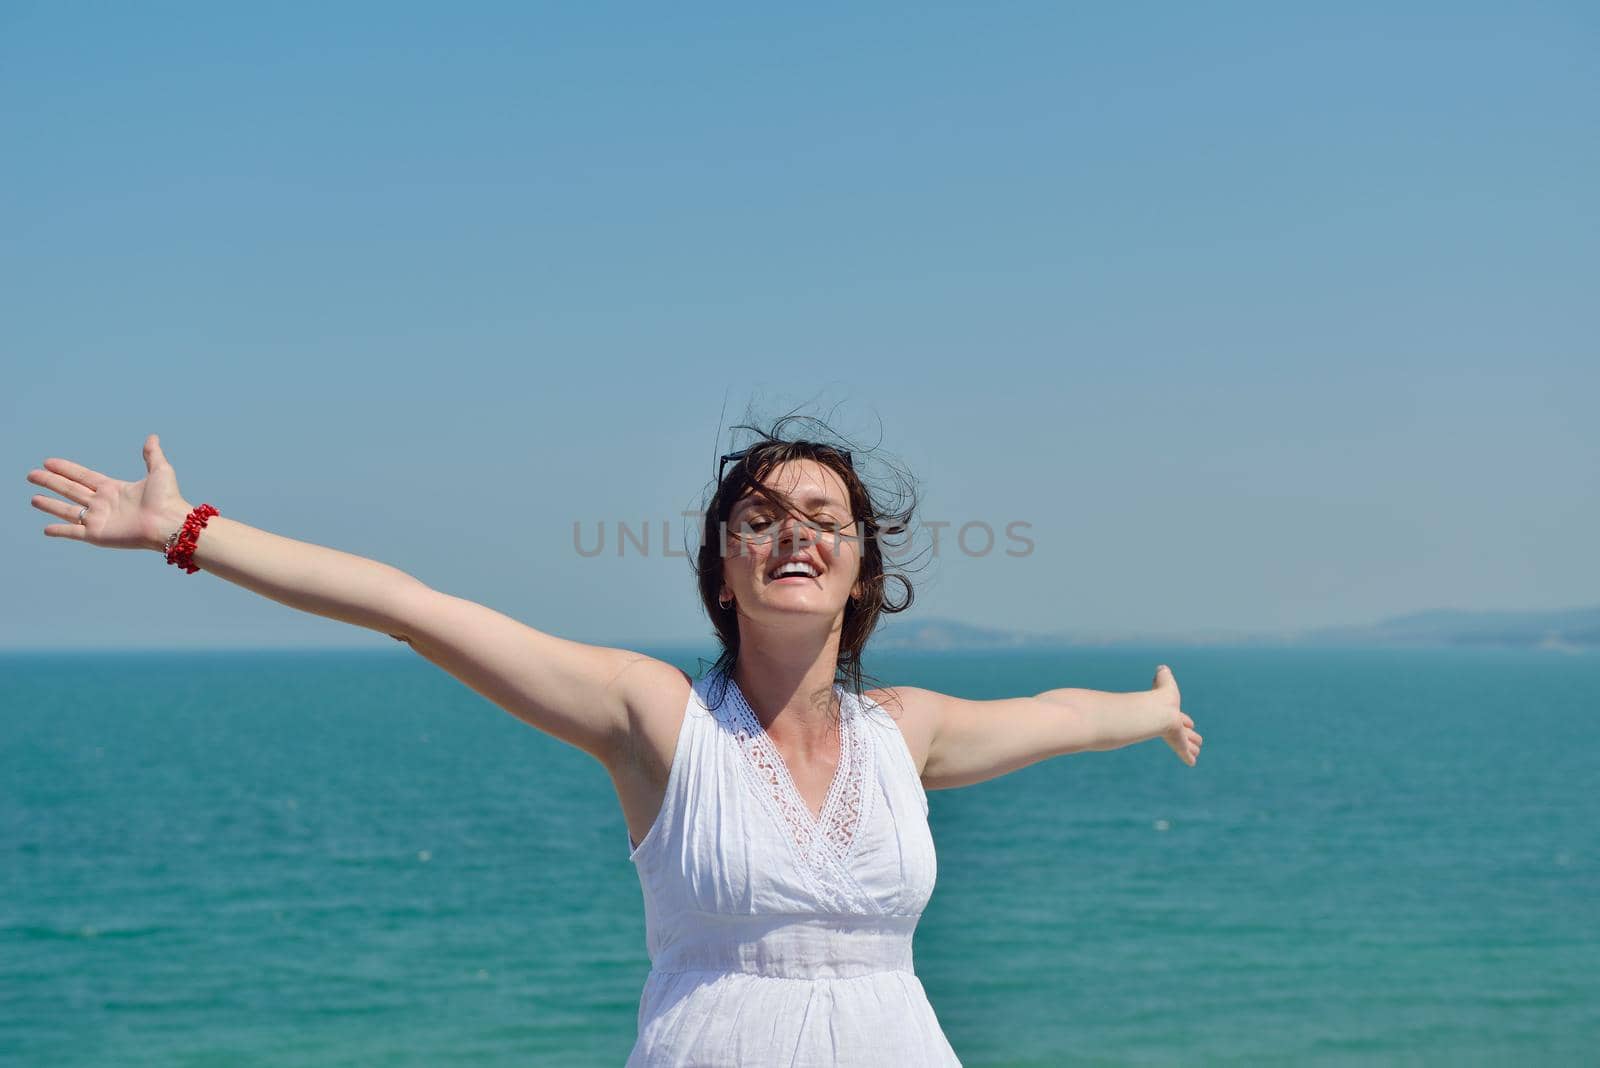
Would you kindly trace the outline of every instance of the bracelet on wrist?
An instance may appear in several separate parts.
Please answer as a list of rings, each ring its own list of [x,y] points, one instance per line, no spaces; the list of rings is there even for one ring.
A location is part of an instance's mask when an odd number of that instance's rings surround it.
[[[180,528],[169,536],[165,548],[165,557],[168,564],[183,568],[185,573],[192,574],[198,571],[199,567],[193,563],[193,555],[200,535],[210,517],[220,514],[216,508],[209,504],[203,504],[191,510]]]

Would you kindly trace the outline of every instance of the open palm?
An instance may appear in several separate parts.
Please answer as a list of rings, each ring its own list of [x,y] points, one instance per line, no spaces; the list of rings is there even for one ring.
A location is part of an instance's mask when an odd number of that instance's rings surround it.
[[[148,435],[143,448],[146,476],[136,483],[119,480],[65,459],[46,458],[42,468],[28,472],[27,481],[65,497],[33,496],[32,506],[63,522],[45,526],[43,534],[111,548],[145,549],[162,547],[166,536],[181,523],[187,508],[181,496],[174,470],[161,451],[158,435]]]

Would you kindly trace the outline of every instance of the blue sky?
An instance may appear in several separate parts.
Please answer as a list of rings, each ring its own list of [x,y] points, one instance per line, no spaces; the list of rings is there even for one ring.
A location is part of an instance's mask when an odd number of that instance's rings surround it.
[[[0,646],[392,645],[388,638],[294,612],[207,575],[183,576],[157,558],[43,539],[25,473],[51,454],[139,478],[142,436],[159,432],[186,494],[246,523],[381,559],[556,634],[608,644],[695,640],[709,633],[682,558],[577,554],[572,523],[660,522],[698,504],[734,417],[809,403],[912,469],[935,521],[1030,524],[1027,557],[942,551],[920,574],[917,614],[1046,632],[1216,632],[1355,623],[1427,608],[1543,609],[1600,602],[1596,309],[1600,17],[1591,5],[1054,5],[217,5],[11,5],[0,8],[0,134],[5,140],[0,298],[7,409],[0,436],[17,492],[1,537]]]

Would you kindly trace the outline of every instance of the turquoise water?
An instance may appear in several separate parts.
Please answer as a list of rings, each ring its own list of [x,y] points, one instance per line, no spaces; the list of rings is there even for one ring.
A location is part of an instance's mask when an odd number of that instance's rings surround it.
[[[1145,1064],[1593,1064],[1600,1021],[1600,658],[1529,652],[1174,650],[878,656],[867,665],[879,678],[977,697],[1014,696],[1060,686],[1143,689],[1156,663],[1171,662],[1206,746],[1197,768],[1186,768],[1162,742],[1056,759],[975,787],[929,795],[941,874],[916,942],[917,967],[954,1047],[968,1065]],[[631,1045],[646,961],[640,891],[609,779],[588,757],[528,728],[404,649],[367,654],[9,655],[0,668],[0,1063],[28,1065],[619,1065]],[[694,670],[693,654],[657,653]]]

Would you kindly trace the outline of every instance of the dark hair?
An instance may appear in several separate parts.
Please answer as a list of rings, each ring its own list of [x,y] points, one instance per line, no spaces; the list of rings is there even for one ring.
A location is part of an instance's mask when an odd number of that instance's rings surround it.
[[[810,459],[836,473],[845,485],[859,547],[861,596],[846,603],[834,680],[858,696],[864,690],[863,650],[883,615],[902,612],[911,607],[915,593],[903,566],[886,562],[882,541],[907,533],[916,505],[915,480],[903,469],[843,440],[820,419],[791,413],[780,417],[767,429],[746,422],[731,429],[753,432],[756,440],[730,461],[706,504],[702,538],[694,564],[702,602],[723,650],[711,669],[725,679],[732,674],[739,655],[740,638],[735,606],[724,608],[718,600],[723,583],[724,530],[735,503],[753,493],[784,513],[806,514],[787,496],[762,482],[779,463]],[[863,460],[870,457],[887,467],[894,489],[871,488],[860,473]],[[887,588],[891,581],[900,583],[904,597],[892,601]],[[790,437],[785,433],[797,422],[809,431],[804,437]],[[724,694],[716,694],[713,707],[720,705]]]

